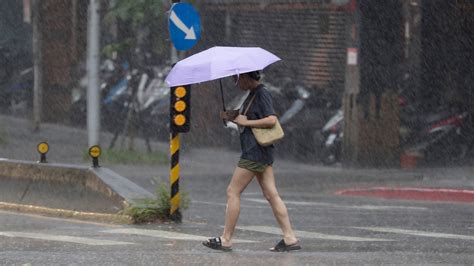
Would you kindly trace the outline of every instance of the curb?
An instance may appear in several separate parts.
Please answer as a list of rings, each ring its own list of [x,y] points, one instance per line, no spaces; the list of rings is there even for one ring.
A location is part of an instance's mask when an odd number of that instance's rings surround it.
[[[49,163],[43,164],[26,161],[0,159],[0,180],[3,187],[0,196],[0,209],[14,211],[33,213],[50,216],[61,217],[112,223],[129,224],[134,222],[131,216],[118,214],[118,211],[137,204],[140,200],[154,197],[154,195],[122,176],[107,168],[93,168],[74,165]],[[94,200],[99,201],[97,205],[91,204]],[[25,196],[30,199],[23,201]]]
[[[377,197],[395,199],[419,200],[434,201],[450,201],[470,203],[474,201],[474,190],[453,189],[437,188],[418,188],[404,187],[400,188],[388,187],[373,187],[375,188],[361,189],[351,189],[339,190],[335,192],[336,195],[355,196]]]
[[[63,209],[56,209],[38,206],[32,205],[28,205],[18,204],[12,203],[0,202],[0,209],[8,211],[15,211],[27,213],[38,214],[52,217],[65,218],[69,218],[88,221],[100,222],[116,224],[132,224],[133,220],[130,216],[126,215],[116,214],[96,213],[92,212],[85,212],[75,211]]]

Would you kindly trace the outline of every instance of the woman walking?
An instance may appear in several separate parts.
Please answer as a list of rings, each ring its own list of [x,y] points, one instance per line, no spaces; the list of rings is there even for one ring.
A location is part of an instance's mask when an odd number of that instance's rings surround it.
[[[278,252],[296,250],[302,249],[292,229],[286,207],[279,195],[275,185],[275,179],[272,166],[273,162],[273,145],[265,147],[259,145],[252,133],[251,128],[270,128],[274,126],[277,120],[273,106],[270,92],[259,82],[260,76],[258,70],[233,77],[237,87],[245,91],[250,91],[249,95],[245,101],[240,114],[235,117],[226,117],[225,114],[222,118],[235,122],[241,130],[240,138],[242,153],[227,190],[227,205],[224,230],[221,236],[209,239],[202,244],[205,246],[214,249],[226,251],[230,251],[232,246],[232,238],[240,212],[240,195],[255,176],[264,195],[270,204],[276,219],[283,233],[283,239],[269,250]]]

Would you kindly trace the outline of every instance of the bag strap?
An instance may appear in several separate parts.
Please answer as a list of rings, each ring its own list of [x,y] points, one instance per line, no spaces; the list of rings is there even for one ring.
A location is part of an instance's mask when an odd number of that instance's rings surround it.
[[[248,104],[246,109],[245,110],[245,111],[241,114],[245,116],[248,111],[250,107],[253,102],[253,101],[255,98],[256,94],[254,94],[250,100]]]

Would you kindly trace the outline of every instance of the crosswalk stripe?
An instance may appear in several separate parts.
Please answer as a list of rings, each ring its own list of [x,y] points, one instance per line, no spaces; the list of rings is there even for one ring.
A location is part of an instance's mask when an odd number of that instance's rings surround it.
[[[401,206],[374,205],[343,205],[327,203],[315,202],[292,201],[284,200],[285,204],[289,205],[294,204],[294,205],[309,206],[318,206],[327,207],[352,209],[373,210],[392,210],[396,209],[407,210],[426,210],[429,208],[423,207]],[[260,203],[268,203],[266,200],[262,199],[247,198],[244,200]]]
[[[370,238],[360,237],[344,236],[338,235],[322,234],[322,233],[302,231],[294,231],[297,236],[301,238],[320,239],[330,240],[347,241],[355,241],[359,242],[368,241],[379,241],[377,242],[386,241],[393,241],[395,240],[387,239]],[[281,229],[276,227],[260,226],[241,226],[236,228],[242,230],[260,232],[264,233],[280,235],[282,234]]]
[[[55,235],[36,233],[14,232],[0,232],[0,236],[10,237],[15,238],[24,238],[44,240],[52,241],[67,242],[94,246],[117,245],[128,245],[133,243],[117,241],[105,240],[100,240],[88,238],[60,235]]]
[[[414,230],[409,230],[396,228],[376,227],[353,227],[355,228],[372,231],[386,233],[390,233],[401,234],[417,236],[429,237],[440,238],[456,239],[467,240],[474,240],[474,236],[462,235],[455,234],[439,233],[422,231]]]
[[[124,234],[141,235],[145,236],[161,238],[177,240],[187,240],[200,241],[204,241],[210,237],[208,237],[181,233],[161,230],[142,229],[130,228],[121,228],[119,229],[112,229],[103,231],[101,232],[116,234]],[[233,239],[232,242],[235,243],[254,243],[258,241],[256,241],[237,239]]]

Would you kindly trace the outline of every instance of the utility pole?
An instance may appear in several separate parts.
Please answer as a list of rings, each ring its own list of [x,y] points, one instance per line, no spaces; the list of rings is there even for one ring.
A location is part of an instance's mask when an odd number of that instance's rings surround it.
[[[98,81],[100,55],[99,54],[99,34],[100,30],[99,23],[100,23],[99,16],[99,0],[90,0],[88,18],[88,31],[87,54],[87,75],[88,79],[87,98],[87,116],[88,140],[89,148],[95,145],[99,145],[100,126],[99,89],[99,79]]]
[[[40,127],[41,120],[42,106],[42,85],[43,87],[42,76],[43,78],[42,67],[41,37],[40,20],[40,0],[32,0],[32,16],[33,14],[32,23],[33,30],[32,37],[32,49],[33,53],[34,75],[33,102],[33,131],[39,131]]]
[[[356,2],[356,8],[353,18],[354,29],[347,55],[346,82],[344,101],[344,129],[343,152],[343,163],[348,166],[365,167],[395,167],[400,166],[399,107],[397,94],[400,82],[400,73],[399,69],[403,59],[403,32],[402,3],[398,1],[387,1],[387,3],[375,0],[365,0]]]

